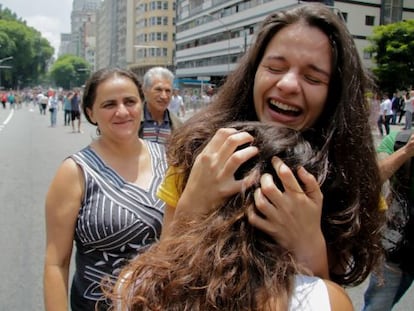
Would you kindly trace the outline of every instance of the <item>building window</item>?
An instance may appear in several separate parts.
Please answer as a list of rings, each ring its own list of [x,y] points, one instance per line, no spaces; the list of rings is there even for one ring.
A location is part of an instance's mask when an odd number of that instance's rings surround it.
[[[375,16],[365,16],[365,25],[369,26],[373,26],[375,21]]]
[[[342,12],[338,13],[338,14],[342,20],[346,23],[348,22],[348,13],[346,12]]]

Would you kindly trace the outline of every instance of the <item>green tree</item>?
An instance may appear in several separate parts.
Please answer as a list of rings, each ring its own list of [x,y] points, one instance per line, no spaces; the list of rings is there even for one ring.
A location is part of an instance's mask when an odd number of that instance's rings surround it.
[[[378,26],[374,27],[373,34],[369,39],[372,44],[366,50],[372,53],[376,66],[372,69],[375,75],[380,89],[391,93],[398,89],[408,88],[414,85],[414,20],[408,20],[390,24]]]
[[[2,62],[1,66],[10,66],[10,68],[0,68],[1,80],[2,87],[11,88],[23,87],[30,84],[35,84],[44,77],[48,70],[48,66],[53,59],[54,49],[46,39],[42,37],[40,32],[33,28],[26,25],[26,22],[20,19],[7,8],[0,11],[0,59],[12,57],[13,58]]]
[[[90,66],[86,60],[80,57],[73,55],[68,54],[66,55],[60,56],[52,66],[50,70],[50,77],[57,87],[61,87],[65,89],[70,89],[83,86],[89,75],[91,70]]]

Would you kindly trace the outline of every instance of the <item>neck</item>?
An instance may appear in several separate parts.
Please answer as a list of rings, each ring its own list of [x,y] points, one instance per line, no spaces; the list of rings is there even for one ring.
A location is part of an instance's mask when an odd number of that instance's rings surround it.
[[[120,142],[111,140],[104,137],[100,137],[93,143],[91,145],[104,153],[107,153],[113,155],[120,155],[123,157],[135,156],[141,152],[143,141],[137,137],[130,141],[124,141]]]
[[[161,123],[163,122],[164,118],[164,111],[157,110],[150,108],[152,107],[147,106],[153,120],[160,124]]]

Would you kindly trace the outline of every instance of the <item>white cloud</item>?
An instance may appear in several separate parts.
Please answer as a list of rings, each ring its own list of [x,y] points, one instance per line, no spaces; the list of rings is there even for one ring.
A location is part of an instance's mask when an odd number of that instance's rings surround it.
[[[61,22],[58,18],[46,16],[31,16],[26,19],[28,25],[38,30],[42,35],[42,37],[46,38],[55,49],[55,54],[57,53],[59,48],[60,42],[60,35],[59,31],[62,27]]]

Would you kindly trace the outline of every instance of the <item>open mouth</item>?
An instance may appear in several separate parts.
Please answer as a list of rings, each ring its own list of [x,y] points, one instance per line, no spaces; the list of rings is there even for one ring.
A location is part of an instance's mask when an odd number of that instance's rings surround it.
[[[272,100],[270,100],[269,103],[269,107],[274,111],[281,114],[295,117],[300,115],[301,114],[301,110],[295,107],[291,106]]]

